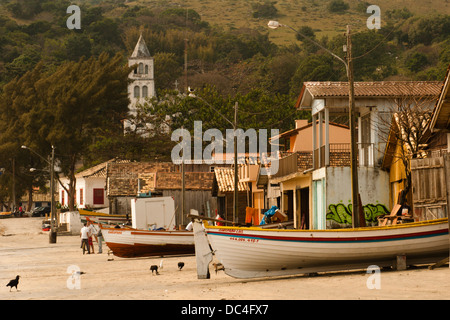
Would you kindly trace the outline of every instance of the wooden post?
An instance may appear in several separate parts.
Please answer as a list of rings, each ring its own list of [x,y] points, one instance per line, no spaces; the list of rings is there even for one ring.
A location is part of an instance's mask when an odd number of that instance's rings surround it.
[[[450,216],[449,212],[450,200],[450,157],[448,153],[446,154],[444,154],[444,169],[446,185],[446,198],[447,202],[446,209],[449,222],[449,226],[450,224]],[[450,251],[449,253],[449,259],[450,257]],[[449,237],[449,241],[450,243],[450,239]],[[449,263],[449,267],[450,269],[450,265]]]
[[[360,227],[366,227],[365,218],[365,216],[363,207],[360,195],[358,192],[358,200],[360,205],[359,206],[359,217]]]
[[[351,183],[353,211],[353,215],[352,219],[354,228],[360,227],[359,206],[358,195],[359,191],[358,178],[357,147],[356,134],[356,121],[355,112],[354,89],[353,70],[352,53],[351,34],[350,27],[351,26],[347,25],[347,52],[348,68],[349,100],[349,118],[351,141]]]

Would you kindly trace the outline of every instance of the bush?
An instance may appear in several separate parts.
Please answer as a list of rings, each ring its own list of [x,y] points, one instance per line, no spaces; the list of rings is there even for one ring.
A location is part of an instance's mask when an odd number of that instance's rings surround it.
[[[349,4],[345,2],[342,0],[332,0],[328,6],[328,11],[331,12],[336,13],[340,13],[345,11],[349,9]]]
[[[275,17],[278,13],[278,11],[275,6],[276,2],[270,2],[268,1],[264,3],[260,3],[252,4],[253,12],[253,17],[256,18],[271,18]]]
[[[413,54],[407,59],[407,60],[405,64],[408,69],[413,72],[417,72],[424,68],[428,63],[428,61],[427,56],[421,53],[417,52]]]

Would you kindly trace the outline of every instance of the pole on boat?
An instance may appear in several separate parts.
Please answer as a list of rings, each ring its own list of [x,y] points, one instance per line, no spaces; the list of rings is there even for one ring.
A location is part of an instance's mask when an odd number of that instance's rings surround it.
[[[193,227],[195,246],[195,251],[197,267],[197,273],[198,279],[210,279],[209,265],[212,260],[213,255],[211,251],[205,230],[202,225],[202,221],[199,216],[198,211],[194,209],[190,209],[190,216],[194,217],[193,222]]]

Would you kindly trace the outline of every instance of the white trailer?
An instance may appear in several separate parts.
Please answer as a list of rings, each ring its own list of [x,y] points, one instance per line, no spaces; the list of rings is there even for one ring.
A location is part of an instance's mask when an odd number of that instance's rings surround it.
[[[172,197],[145,197],[141,198],[136,198],[131,200],[132,222],[132,227],[138,229],[153,230],[163,228],[166,230],[174,230],[176,225],[175,218],[175,203]]]

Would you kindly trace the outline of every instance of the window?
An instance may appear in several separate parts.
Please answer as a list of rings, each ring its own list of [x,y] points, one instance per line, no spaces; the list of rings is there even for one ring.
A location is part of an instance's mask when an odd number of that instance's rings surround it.
[[[134,96],[135,98],[139,98],[140,96],[140,90],[139,86],[135,86],[134,89]]]
[[[143,74],[144,72],[144,68],[143,63],[139,63],[139,74]]]
[[[361,136],[360,149],[362,153],[360,154],[359,163],[360,166],[373,166],[374,161],[373,156],[373,151],[372,130],[371,115],[369,112],[368,114],[361,116]]]
[[[148,65],[145,65],[145,74],[148,74],[148,69],[149,71],[148,66]]]
[[[142,91],[142,97],[147,97],[148,95],[148,88],[147,86],[143,86]]]
[[[99,188],[97,189],[93,189],[93,204],[104,204],[104,190],[103,188]]]
[[[79,193],[79,204],[82,205],[84,204],[84,201],[83,188],[80,188]]]

